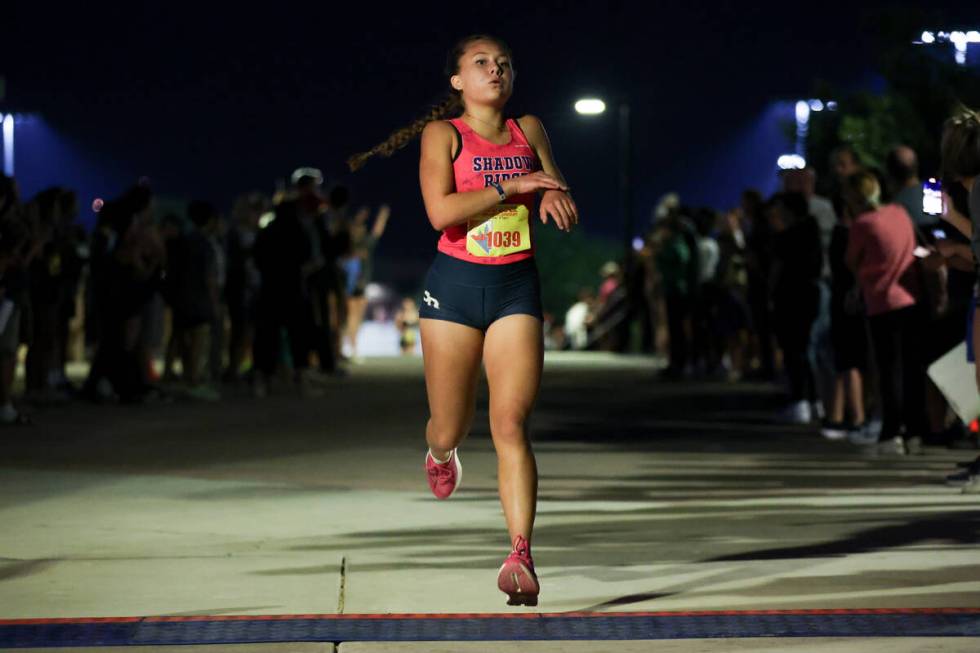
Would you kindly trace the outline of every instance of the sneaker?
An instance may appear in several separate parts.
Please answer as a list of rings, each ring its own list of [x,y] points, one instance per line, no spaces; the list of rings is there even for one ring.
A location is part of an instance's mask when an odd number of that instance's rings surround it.
[[[824,420],[826,417],[826,413],[822,401],[817,400],[811,403],[811,411],[813,416],[818,420]]]
[[[821,435],[828,440],[837,441],[847,439],[849,428],[843,423],[825,422],[821,429]]]
[[[980,475],[974,474],[969,479],[962,488],[962,494],[980,494]]]
[[[782,422],[794,424],[808,424],[811,420],[811,407],[809,403],[801,400],[790,404],[779,413],[779,418]]]
[[[903,439],[905,453],[909,455],[921,455],[924,453],[923,446],[923,438],[919,436],[905,436]]]
[[[904,455],[908,453],[905,442],[901,436],[897,436],[893,438],[878,442],[875,448],[875,453],[887,455]]]
[[[540,589],[531,555],[529,542],[519,534],[515,539],[512,551],[502,565],[498,574],[498,588],[508,596],[508,605],[516,605],[537,606]]]
[[[946,477],[945,481],[948,486],[957,487],[963,487],[968,484],[975,474],[971,473],[970,469],[965,469],[947,476]]]
[[[184,393],[186,397],[194,400],[208,402],[216,402],[220,400],[220,393],[210,386],[202,384],[202,385],[193,386],[186,389]]]
[[[848,432],[847,437],[848,441],[853,445],[865,447],[876,445],[878,442],[878,435],[867,428],[863,427],[862,428],[854,430]]]
[[[462,476],[461,466],[456,449],[451,452],[449,461],[442,463],[437,462],[432,455],[431,450],[426,454],[425,466],[431,491],[439,500],[447,499],[453,494],[460,484]]]

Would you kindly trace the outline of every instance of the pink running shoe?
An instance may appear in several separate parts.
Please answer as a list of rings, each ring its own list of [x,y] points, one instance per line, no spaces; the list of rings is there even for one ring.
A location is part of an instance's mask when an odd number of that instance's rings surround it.
[[[451,454],[450,460],[444,463],[437,462],[429,451],[426,456],[425,466],[431,491],[438,499],[448,499],[454,492],[460,484],[462,476],[462,470],[456,450],[454,449]]]
[[[518,535],[514,543],[513,550],[502,565],[498,574],[498,588],[508,595],[508,605],[516,605],[537,606],[540,589],[531,555],[529,542],[522,536]]]

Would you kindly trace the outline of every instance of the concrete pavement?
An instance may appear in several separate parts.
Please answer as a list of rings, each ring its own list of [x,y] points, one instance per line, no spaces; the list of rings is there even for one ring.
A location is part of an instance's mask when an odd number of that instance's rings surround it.
[[[473,433],[461,450],[465,483],[453,500],[438,503],[428,495],[422,470],[425,399],[419,359],[370,360],[316,399],[303,399],[286,389],[259,403],[242,393],[215,404],[176,403],[135,407],[74,405],[41,411],[34,427],[0,431],[0,618],[401,613],[443,613],[980,607],[980,499],[943,486],[942,478],[963,455],[935,449],[914,458],[866,458],[844,445],[823,442],[813,430],[771,423],[779,396],[770,386],[659,382],[650,360],[592,354],[550,356],[533,428],[542,492],[533,548],[543,587],[539,608],[507,608],[493,581],[508,544],[496,493],[495,460],[482,406]],[[660,642],[656,650],[823,650],[816,639],[785,641],[744,640],[738,649],[731,640]],[[339,651],[443,650],[517,650],[516,645],[446,644],[346,643]],[[861,650],[965,650],[966,639],[949,638],[912,648],[911,640],[860,640]],[[566,642],[544,650],[613,650]],[[310,645],[282,644],[276,651],[330,651]],[[647,650],[647,643],[619,643],[614,650]]]

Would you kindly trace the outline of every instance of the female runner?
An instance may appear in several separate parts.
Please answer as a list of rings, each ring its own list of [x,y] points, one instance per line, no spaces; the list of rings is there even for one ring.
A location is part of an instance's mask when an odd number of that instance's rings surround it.
[[[425,281],[420,325],[430,416],[425,433],[429,448],[425,462],[429,485],[437,499],[450,498],[463,476],[457,448],[469,432],[474,415],[476,389],[481,363],[485,366],[489,389],[490,428],[498,460],[499,492],[512,548],[498,574],[498,588],[508,595],[510,605],[537,605],[539,589],[530,547],[536,507],[537,469],[528,435],[527,422],[539,388],[543,356],[542,315],[539,280],[534,258],[532,220],[536,192],[542,193],[538,216],[567,232],[578,222],[577,208],[554,161],[546,133],[537,117],[505,118],[504,108],[512,93],[515,74],[510,49],[498,38],[481,35],[464,38],[451,51],[446,68],[451,90],[445,101],[412,125],[393,133],[384,143],[349,160],[354,170],[375,154],[387,156],[421,133],[420,185],[430,224],[441,233],[437,255]]]

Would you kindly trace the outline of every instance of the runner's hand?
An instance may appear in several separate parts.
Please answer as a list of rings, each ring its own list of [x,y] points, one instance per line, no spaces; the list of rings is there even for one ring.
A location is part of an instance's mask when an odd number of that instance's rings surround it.
[[[563,184],[556,178],[542,171],[538,171],[528,175],[513,177],[505,182],[510,184],[509,194],[524,194],[542,190],[568,190],[567,186]]]
[[[546,190],[542,197],[539,212],[542,223],[546,223],[549,215],[561,231],[570,232],[571,228],[578,223],[578,213],[576,205],[569,194],[561,190]]]

